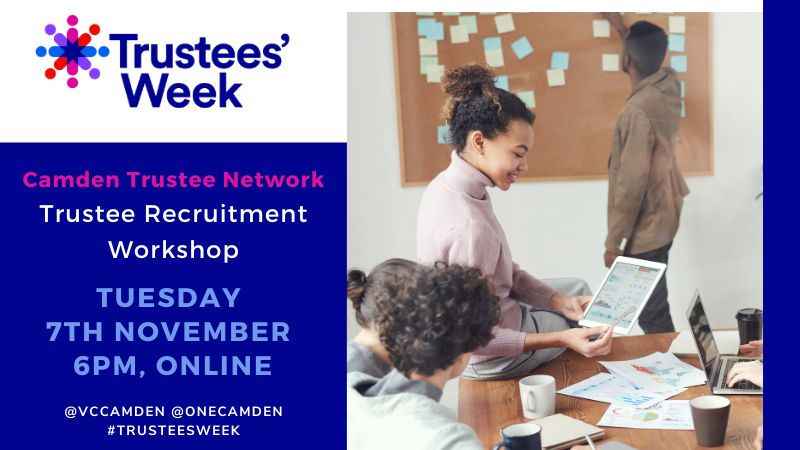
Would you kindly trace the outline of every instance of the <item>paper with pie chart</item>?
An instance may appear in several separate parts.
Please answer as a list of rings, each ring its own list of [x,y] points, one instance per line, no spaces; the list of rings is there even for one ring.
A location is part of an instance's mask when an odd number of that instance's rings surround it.
[[[650,407],[686,389],[681,389],[666,393],[655,393],[647,391],[634,385],[624,378],[605,373],[600,373],[587,379],[562,389],[558,393],[565,395],[589,399],[591,400],[634,407]]]
[[[597,425],[611,427],[647,429],[684,430],[694,430],[689,400],[667,400],[648,408],[636,408],[624,405],[611,405],[600,420]]]
[[[626,361],[600,362],[603,366],[613,374],[623,377],[632,383],[648,391],[656,393],[664,393],[680,389],[704,384],[706,380],[705,373],[699,369],[681,361],[671,353],[657,352],[641,358]]]

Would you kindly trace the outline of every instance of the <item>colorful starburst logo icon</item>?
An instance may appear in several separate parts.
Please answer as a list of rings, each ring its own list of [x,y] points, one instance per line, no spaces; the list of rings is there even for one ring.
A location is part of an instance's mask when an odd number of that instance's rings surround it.
[[[80,70],[88,71],[90,79],[97,79],[100,75],[100,69],[92,67],[91,59],[96,56],[105,57],[109,55],[109,49],[104,46],[97,48],[91,45],[92,36],[96,36],[100,31],[99,25],[93,23],[89,28],[89,32],[80,34],[75,26],[79,23],[76,15],[70,15],[67,19],[67,23],[70,27],[65,34],[57,32],[55,25],[49,23],[45,28],[45,33],[53,38],[56,45],[48,47],[40,46],[36,49],[36,55],[40,57],[50,56],[56,58],[52,68],[46,69],[44,74],[47,79],[54,79],[59,71],[66,69],[68,75],[67,84],[70,88],[78,87],[78,80],[76,76]]]

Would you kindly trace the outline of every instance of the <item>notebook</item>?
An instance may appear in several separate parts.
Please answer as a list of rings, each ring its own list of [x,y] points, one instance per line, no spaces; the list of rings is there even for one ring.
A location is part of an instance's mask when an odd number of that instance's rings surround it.
[[[538,424],[542,427],[542,446],[544,450],[557,450],[568,449],[575,445],[581,444],[585,444],[585,435],[589,435],[594,440],[602,439],[605,435],[605,431],[601,428],[586,423],[577,419],[561,414],[555,414],[553,415],[531,421]]]

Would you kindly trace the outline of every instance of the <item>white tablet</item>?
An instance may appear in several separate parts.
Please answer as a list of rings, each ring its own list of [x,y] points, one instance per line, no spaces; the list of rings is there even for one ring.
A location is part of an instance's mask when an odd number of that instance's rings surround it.
[[[583,319],[579,321],[579,325],[587,327],[614,325],[613,334],[628,335],[649,298],[666,269],[666,264],[625,257],[617,257],[585,312]]]

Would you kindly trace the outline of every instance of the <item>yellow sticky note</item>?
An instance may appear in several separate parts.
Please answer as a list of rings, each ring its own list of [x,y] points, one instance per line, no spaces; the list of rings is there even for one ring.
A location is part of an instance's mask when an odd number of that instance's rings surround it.
[[[419,38],[419,46],[420,56],[438,56],[438,48],[437,41],[433,40],[429,40],[423,37],[424,38]]]
[[[515,31],[515,28],[513,20],[512,14],[503,14],[495,16],[495,21],[497,28],[499,34]]]
[[[451,25],[450,28],[451,41],[453,44],[460,43],[465,43],[469,42],[469,34],[467,26],[463,25]]]
[[[669,33],[678,33],[682,34],[685,33],[686,26],[685,23],[685,16],[669,16]]]
[[[566,84],[565,79],[565,71],[562,69],[551,69],[547,71],[547,78],[549,87],[563,86]]]
[[[497,49],[495,50],[485,50],[486,61],[489,66],[494,67],[500,67],[504,66],[504,59],[502,49]]]
[[[593,20],[593,37],[599,38],[606,37],[610,37],[610,23],[606,20]]]
[[[618,72],[620,69],[620,59],[618,54],[602,54],[602,70],[609,72]]]
[[[440,83],[443,76],[445,67],[442,65],[432,65],[427,67],[427,83]]]

